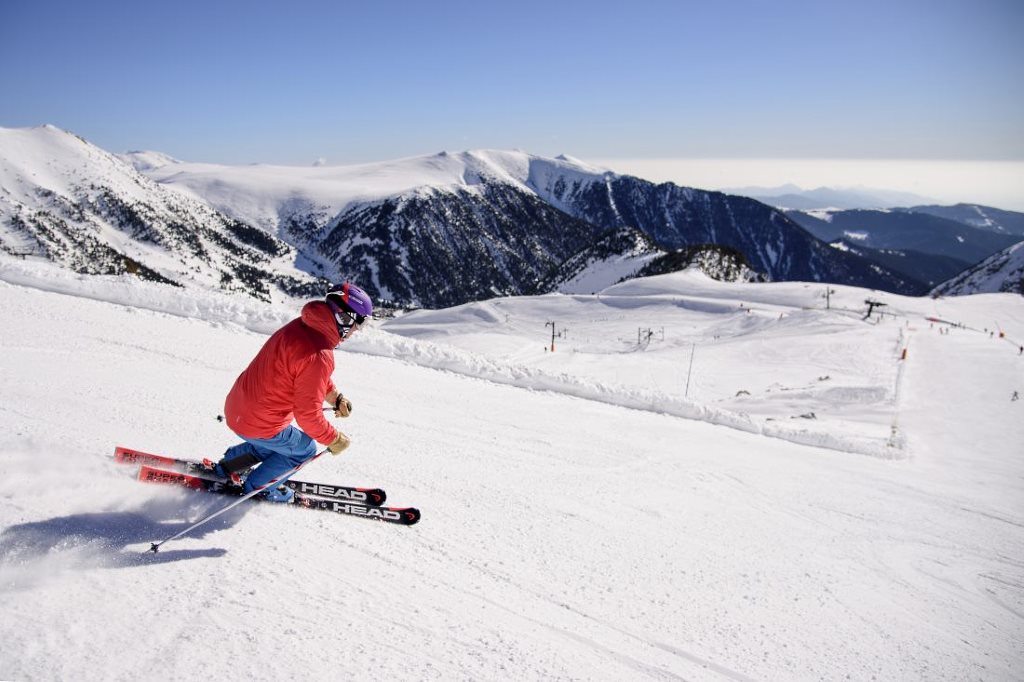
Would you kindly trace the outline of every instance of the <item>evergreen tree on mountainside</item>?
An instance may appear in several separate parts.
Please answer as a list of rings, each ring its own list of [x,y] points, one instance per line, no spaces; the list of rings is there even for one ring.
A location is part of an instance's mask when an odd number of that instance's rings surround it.
[[[686,247],[667,253],[648,264],[636,273],[636,277],[644,277],[680,271],[696,264],[708,276],[721,281],[740,281],[763,282],[766,278],[752,269],[743,254],[736,249],[718,245],[706,244]]]

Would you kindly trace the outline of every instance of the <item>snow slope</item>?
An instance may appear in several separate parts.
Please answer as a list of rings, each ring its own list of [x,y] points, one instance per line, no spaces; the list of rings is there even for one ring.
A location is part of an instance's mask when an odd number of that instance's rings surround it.
[[[387,323],[385,330],[422,341],[440,342],[467,351],[476,363],[462,372],[482,375],[481,357],[503,369],[487,368],[487,377],[508,376],[521,384],[528,376],[533,385],[594,399],[692,418],[803,443],[887,458],[906,456],[899,424],[902,355],[924,317],[935,316],[984,326],[992,323],[971,306],[834,286],[829,310],[825,310],[824,285],[801,283],[747,284],[717,282],[694,270],[628,281],[593,296],[552,296],[496,299],[439,311],[419,311]],[[885,314],[864,320],[866,296],[885,303]],[[556,325],[555,353],[549,353],[551,321]],[[997,307],[1018,310],[1017,303],[1000,297]]]
[[[932,293],[936,295],[949,295],[956,296],[968,294],[1004,292],[1024,294],[1024,240],[991,256],[936,287]]]
[[[573,294],[580,293],[593,293],[604,289],[626,278],[633,276],[646,265],[659,256],[660,252],[649,252],[645,253],[633,253],[617,254],[606,259],[593,261],[559,286],[559,293]]]
[[[357,407],[345,425],[355,444],[344,456],[311,464],[306,479],[383,486],[394,503],[420,506],[424,521],[409,529],[279,507],[243,506],[149,556],[147,545],[224,503],[221,499],[137,483],[108,457],[116,443],[178,455],[215,456],[236,439],[215,419],[230,384],[287,310],[198,294],[191,310],[177,291],[124,278],[55,279],[45,266],[2,260],[0,287],[6,323],[0,336],[0,453],[7,476],[0,497],[0,680],[78,680],[280,678],[479,679],[685,679],[690,680],[1017,679],[1024,664],[1024,435],[1022,363],[1015,344],[1024,337],[1024,300],[999,294],[939,301],[887,298],[898,318],[872,326],[850,313],[820,311],[817,286],[713,283],[684,273],[627,283],[596,296],[505,299],[376,324],[338,350],[336,380]],[[606,388],[611,384],[667,394],[679,388],[656,355],[659,342],[681,363],[699,339],[695,366],[703,368],[687,399],[695,406],[719,409],[737,357],[764,366],[743,385],[803,386],[835,346],[860,346],[859,357],[838,363],[836,382],[882,386],[890,382],[898,328],[910,342],[894,405],[905,444],[899,460],[814,447],[690,418]],[[545,328],[532,325],[548,315],[581,336],[577,353],[542,351]],[[632,352],[622,331],[664,320],[666,339]],[[826,415],[833,403],[804,386],[806,404]],[[851,306],[871,292],[842,289],[831,301]],[[841,441],[857,430],[838,417],[831,432]],[[749,396],[766,413],[774,400],[766,390]],[[964,323],[946,334],[924,316]],[[1005,337],[984,333],[997,317]]]

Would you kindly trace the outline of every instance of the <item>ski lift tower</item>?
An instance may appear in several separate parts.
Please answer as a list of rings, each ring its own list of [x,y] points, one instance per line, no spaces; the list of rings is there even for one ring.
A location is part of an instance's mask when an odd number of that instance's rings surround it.
[[[826,309],[830,309],[830,299],[831,295],[836,293],[836,290],[828,286],[827,285],[826,290],[824,297],[826,298]]]
[[[868,306],[867,313],[863,319],[869,319],[873,312],[875,308],[882,307],[886,306],[888,304],[870,299],[866,299],[865,302]]]

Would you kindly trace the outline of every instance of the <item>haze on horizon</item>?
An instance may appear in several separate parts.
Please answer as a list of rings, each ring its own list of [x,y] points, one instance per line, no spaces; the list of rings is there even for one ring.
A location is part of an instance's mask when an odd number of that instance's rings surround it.
[[[548,157],[563,153],[644,178],[712,189],[747,185],[868,186],[1024,210],[1024,3],[1008,0],[819,2],[738,0],[716,3],[639,0],[635,3],[561,2],[476,3],[448,0],[431,3],[355,3],[300,0],[285,9],[266,3],[188,1],[169,4],[14,0],[0,5],[0,127],[24,127],[52,123],[111,151],[155,150],[187,161],[308,165],[319,159],[341,165],[468,149],[518,149]]]

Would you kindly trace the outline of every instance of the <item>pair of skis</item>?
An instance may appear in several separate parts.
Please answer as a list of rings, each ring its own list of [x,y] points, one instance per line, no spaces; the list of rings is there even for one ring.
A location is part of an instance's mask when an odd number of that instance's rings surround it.
[[[403,525],[413,525],[421,519],[420,510],[411,507],[401,508],[383,506],[387,494],[379,488],[363,488],[302,481],[288,480],[283,483],[295,492],[290,505],[298,507],[372,519],[388,523]],[[202,462],[153,454],[124,447],[117,447],[113,456],[119,463],[140,465],[138,481],[175,485],[194,490],[227,495],[241,495],[240,482],[217,476],[213,470],[213,463],[208,460]]]

